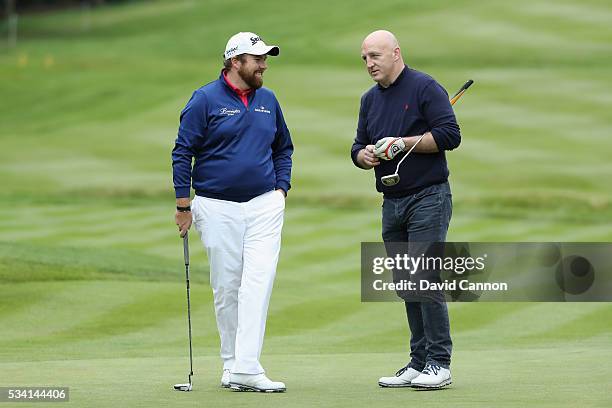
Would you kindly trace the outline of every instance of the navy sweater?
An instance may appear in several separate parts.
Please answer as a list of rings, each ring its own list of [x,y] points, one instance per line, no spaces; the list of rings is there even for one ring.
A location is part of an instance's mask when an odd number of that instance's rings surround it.
[[[293,146],[280,106],[273,92],[263,87],[249,94],[247,108],[235,91],[230,88],[221,74],[219,78],[195,91],[181,114],[178,134],[172,154],[174,188],[177,198],[189,197],[191,184],[199,196],[237,202],[244,202],[264,193],[279,188],[287,192],[290,188]],[[192,169],[192,158],[196,161]]]
[[[447,181],[449,173],[444,150],[451,150],[459,146],[461,137],[454,113],[446,92],[443,87],[427,74],[411,69],[406,66],[393,84],[386,88],[377,84],[362,96],[356,137],[351,152],[353,162],[359,167],[356,161],[357,153],[368,144],[374,144],[383,137],[415,136],[430,131],[438,147],[439,153],[418,153],[412,152],[399,169],[400,181],[396,186],[386,186],[381,183],[380,178],[394,173],[398,162],[406,153],[399,154],[393,161],[380,160],[381,164],[375,167],[376,189],[388,198],[401,197],[415,193],[426,187]]]

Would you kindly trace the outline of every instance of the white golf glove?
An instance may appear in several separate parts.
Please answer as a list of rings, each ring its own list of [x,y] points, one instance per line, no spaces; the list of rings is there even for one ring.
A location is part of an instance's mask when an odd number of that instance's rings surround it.
[[[386,137],[379,140],[375,145],[374,154],[379,158],[385,160],[391,160],[398,154],[404,151],[406,146],[402,138]]]

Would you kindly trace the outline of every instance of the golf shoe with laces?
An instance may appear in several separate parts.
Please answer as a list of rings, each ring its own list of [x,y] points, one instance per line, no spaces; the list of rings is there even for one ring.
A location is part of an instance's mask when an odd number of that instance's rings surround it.
[[[435,363],[427,363],[425,368],[419,376],[412,380],[411,384],[413,388],[426,389],[438,389],[449,385],[452,383],[450,370],[439,366]]]
[[[272,381],[264,374],[235,374],[231,373],[229,384],[230,389],[237,391],[246,391],[269,392],[286,392],[285,383]]]
[[[225,388],[229,388],[230,386],[229,382],[230,380],[230,370],[228,369],[224,369],[222,374],[221,381],[221,387]]]
[[[389,377],[381,377],[378,382],[380,387],[388,388],[395,387],[411,387],[411,382],[422,373],[416,370],[417,369],[412,368],[407,365],[401,369],[396,372],[395,376]]]

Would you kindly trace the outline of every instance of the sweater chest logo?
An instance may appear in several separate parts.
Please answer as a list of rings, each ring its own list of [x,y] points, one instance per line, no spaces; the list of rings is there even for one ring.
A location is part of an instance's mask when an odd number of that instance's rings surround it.
[[[229,116],[233,116],[240,113],[242,111],[239,109],[231,109],[227,108],[223,107],[225,108],[220,108],[219,113],[222,115]]]
[[[267,114],[271,114],[270,110],[267,109],[262,105],[254,109],[255,112],[265,113]]]

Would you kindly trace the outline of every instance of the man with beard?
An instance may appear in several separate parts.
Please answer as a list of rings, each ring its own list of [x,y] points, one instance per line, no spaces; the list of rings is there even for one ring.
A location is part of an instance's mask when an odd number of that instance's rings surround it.
[[[363,169],[375,171],[377,191],[383,193],[382,224],[382,236],[388,251],[398,243],[407,248],[411,256],[419,256],[437,246],[428,244],[445,241],[452,211],[451,191],[448,181],[449,172],[444,151],[455,149],[460,143],[460,130],[446,92],[431,76],[405,66],[397,38],[388,31],[380,30],[367,35],[362,44],[361,57],[370,76],[377,84],[362,96],[356,137],[350,154],[355,165]],[[405,300],[405,309],[411,333],[411,361],[393,376],[379,378],[380,387],[410,387],[436,389],[451,385],[450,367],[452,344],[447,306],[441,291],[429,291],[419,296],[413,296],[397,293]],[[389,187],[381,182],[381,177],[394,173],[398,162],[414,146],[414,150],[399,170],[400,182]],[[419,271],[418,277],[425,275]]]
[[[220,386],[240,391],[285,392],[285,383],[270,381],[259,361],[262,348],[269,301],[279,255],[286,194],[290,188],[293,145],[278,102],[272,91],[262,87],[267,55],[278,56],[279,47],[266,45],[258,35],[248,32],[240,32],[229,39],[224,54],[224,67],[218,79],[196,90],[181,114],[178,134],[172,154],[174,183],[177,211],[175,217],[181,236],[185,235],[193,222],[207,252],[210,264],[210,281],[214,297],[214,306],[221,345],[220,354],[224,364]],[[190,186],[196,191],[190,204]]]

